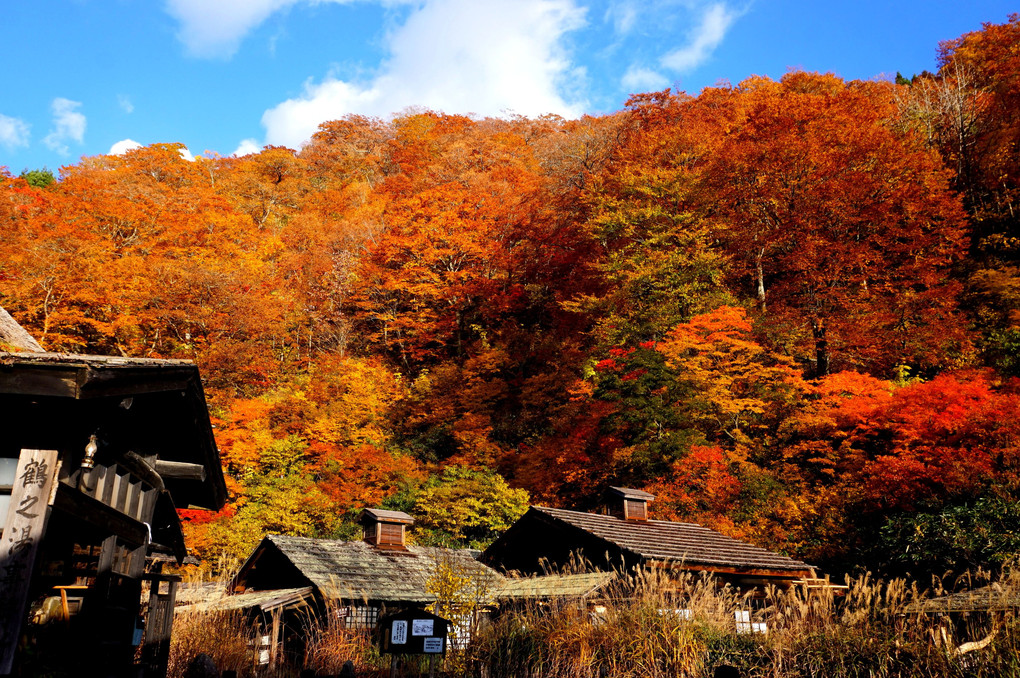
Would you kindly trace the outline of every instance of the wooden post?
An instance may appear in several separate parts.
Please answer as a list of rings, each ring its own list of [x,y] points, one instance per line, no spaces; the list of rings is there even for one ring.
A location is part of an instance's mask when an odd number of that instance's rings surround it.
[[[270,667],[274,668],[278,667],[280,660],[279,653],[280,655],[281,635],[282,631],[281,624],[281,609],[272,610],[272,615],[270,655]]]
[[[21,451],[7,517],[0,546],[0,675],[10,674],[27,606],[32,573],[45,526],[47,507],[51,502],[57,470],[58,451],[54,450],[25,450]]]

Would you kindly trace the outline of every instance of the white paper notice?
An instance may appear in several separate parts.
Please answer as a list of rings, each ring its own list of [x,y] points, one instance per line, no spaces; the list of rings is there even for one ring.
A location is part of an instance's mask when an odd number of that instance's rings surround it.
[[[396,645],[406,644],[407,640],[407,629],[408,623],[404,620],[395,620],[393,623],[391,633],[391,644]]]
[[[424,653],[442,653],[443,649],[443,639],[440,637],[430,637],[424,639]]]
[[[412,621],[412,636],[433,636],[434,620],[430,619],[416,619]]]

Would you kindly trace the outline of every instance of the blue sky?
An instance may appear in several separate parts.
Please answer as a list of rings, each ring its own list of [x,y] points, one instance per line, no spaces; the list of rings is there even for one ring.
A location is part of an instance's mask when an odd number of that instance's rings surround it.
[[[835,73],[851,80],[935,70],[937,43],[980,28],[982,22],[1003,23],[1017,7],[998,0],[827,0],[233,0],[7,0],[0,15],[0,39],[8,56],[0,75],[0,164],[13,172],[45,166],[53,170],[91,156],[159,142],[183,142],[192,153],[244,154],[269,143],[299,148],[321,122],[354,113],[384,117],[415,107],[480,115],[556,113],[567,117],[620,110],[630,93],[677,87],[692,93],[724,80],[736,83],[754,73],[778,78],[792,68]]]

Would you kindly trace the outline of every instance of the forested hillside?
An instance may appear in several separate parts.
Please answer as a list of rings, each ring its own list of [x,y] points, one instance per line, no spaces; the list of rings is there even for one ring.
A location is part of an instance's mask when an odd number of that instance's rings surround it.
[[[1020,550],[1020,107],[1020,17],[940,46],[940,72],[872,83],[802,72],[711,88],[696,96],[667,91],[636,96],[617,114],[599,117],[476,119],[427,111],[401,114],[389,121],[352,116],[326,123],[302,150],[268,147],[255,156],[182,158],[179,145],[161,144],[65,166],[52,184],[43,172],[0,175],[0,301],[48,350],[192,359],[202,368],[233,500],[220,515],[186,510],[190,541],[201,556],[244,555],[266,531],[309,536],[352,536],[357,509],[379,505],[413,512],[420,543],[482,544],[533,503],[590,508],[608,484],[655,492],[654,517],[697,522],[831,568],[876,567],[918,573],[996,564]]]

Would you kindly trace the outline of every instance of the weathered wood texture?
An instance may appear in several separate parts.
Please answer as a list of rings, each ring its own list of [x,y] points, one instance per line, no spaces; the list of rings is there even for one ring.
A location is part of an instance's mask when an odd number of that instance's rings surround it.
[[[205,466],[199,464],[180,462],[176,462],[161,460],[156,460],[154,467],[156,472],[163,478],[186,480],[204,481],[207,475]]]
[[[47,508],[56,477],[58,452],[54,450],[21,450],[10,505],[4,528],[2,545],[0,549],[0,675],[10,674],[28,602],[29,588],[36,557],[44,532]]]
[[[14,420],[14,433],[29,440],[68,438],[51,443],[33,442],[19,445],[26,448],[79,447],[81,434],[74,426],[85,427],[85,435],[101,429],[105,434],[100,457],[120,456],[135,475],[162,490],[151,473],[159,473],[177,505],[219,509],[226,501],[227,493],[197,366],[187,361],[39,353],[4,353],[0,345],[0,399],[3,405],[20,411],[26,419]],[[70,419],[68,426],[54,427],[46,424],[61,417]],[[144,459],[149,469],[136,462]]]
[[[4,309],[0,306],[0,343],[6,344],[12,349],[20,351],[33,352],[44,352],[42,346]]]
[[[99,500],[88,496],[66,485],[61,482],[56,493],[54,507],[63,512],[80,518],[108,533],[117,536],[134,545],[143,545],[147,543],[149,530],[143,522],[135,519]]]

